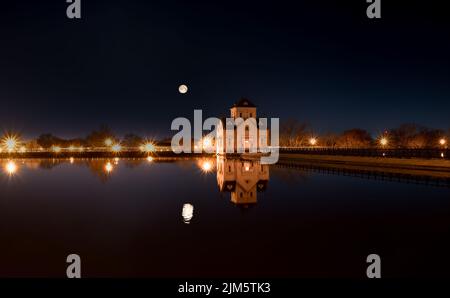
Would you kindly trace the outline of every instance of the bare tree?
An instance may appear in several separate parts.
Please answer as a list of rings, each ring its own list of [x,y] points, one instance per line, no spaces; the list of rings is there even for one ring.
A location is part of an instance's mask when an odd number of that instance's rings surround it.
[[[126,147],[136,147],[141,146],[144,140],[143,138],[137,135],[132,133],[129,133],[124,136],[124,140],[123,142]]]
[[[435,129],[430,129],[426,127],[413,124],[404,124],[399,127],[390,131],[390,135],[391,141],[396,148],[410,148],[414,149],[429,148],[434,148],[439,146],[439,139],[445,137],[445,132],[441,130]]]
[[[295,147],[302,146],[306,144],[308,139],[307,128],[307,124],[301,123],[298,120],[290,118],[280,124],[280,146]]]
[[[90,133],[86,138],[86,142],[91,146],[96,147],[100,147],[105,146],[105,140],[109,138],[110,139],[114,141],[115,137],[112,131],[108,126],[104,125],[102,125],[99,130],[95,130]]]
[[[365,130],[361,129],[353,129],[345,131],[342,135],[341,134],[337,140],[337,146],[343,148],[369,148],[373,142],[372,138],[369,133]]]
[[[337,134],[333,133],[330,133],[326,134],[320,138],[321,145],[332,148],[336,147],[338,142],[339,137]]]

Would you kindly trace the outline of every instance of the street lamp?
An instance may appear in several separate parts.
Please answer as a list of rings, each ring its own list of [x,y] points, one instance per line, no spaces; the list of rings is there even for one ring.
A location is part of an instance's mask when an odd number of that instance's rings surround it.
[[[317,138],[314,138],[314,137],[309,140],[310,145],[315,146],[317,143]]]
[[[116,153],[120,152],[122,150],[122,146],[119,144],[114,144],[113,146],[112,144],[111,150]]]
[[[212,144],[212,139],[208,137],[204,137],[206,138],[203,138],[202,143],[203,149],[206,150],[210,149],[212,147],[213,143]]]
[[[142,151],[146,152],[147,153],[154,152],[155,150],[156,149],[154,144],[150,142],[148,142],[146,143],[140,147]]]
[[[113,140],[110,138],[106,138],[104,142],[107,147],[109,147],[113,145]]]
[[[9,152],[12,152],[16,150],[19,145],[19,141],[17,136],[13,135],[8,135],[4,137],[2,143],[3,143],[3,147]]]

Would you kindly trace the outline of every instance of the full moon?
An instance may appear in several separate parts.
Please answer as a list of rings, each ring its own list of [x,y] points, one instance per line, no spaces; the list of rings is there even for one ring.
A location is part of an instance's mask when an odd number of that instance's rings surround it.
[[[180,85],[178,90],[180,90],[178,91],[182,94],[184,94],[188,92],[188,88],[187,86],[183,84],[184,85]]]

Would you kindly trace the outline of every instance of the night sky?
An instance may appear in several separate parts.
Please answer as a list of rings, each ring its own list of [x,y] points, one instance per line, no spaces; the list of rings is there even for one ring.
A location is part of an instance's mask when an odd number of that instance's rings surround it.
[[[442,5],[446,1],[382,1],[382,20],[371,20],[366,18],[366,0],[342,1],[309,0],[305,1],[185,0],[143,1],[104,1],[82,0],[82,20],[67,19],[65,0],[42,1],[21,0],[2,3],[0,14],[0,129],[20,131],[27,137],[49,132],[65,137],[84,136],[104,123],[120,134],[131,131],[139,134],[157,136],[171,135],[170,124],[175,117],[192,117],[194,109],[203,109],[206,116],[228,116],[228,108],[241,97],[248,97],[258,106],[260,116],[290,118],[309,123],[317,133],[336,132],[355,127],[363,128],[375,133],[409,121],[437,128],[450,129],[450,16]],[[189,86],[189,94],[178,94],[178,85],[183,83]]]

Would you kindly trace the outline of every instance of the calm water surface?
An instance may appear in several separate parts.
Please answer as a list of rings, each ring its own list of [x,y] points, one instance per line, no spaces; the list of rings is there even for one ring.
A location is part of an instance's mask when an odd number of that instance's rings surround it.
[[[449,238],[450,234],[450,189],[392,182],[386,182],[272,167],[236,160],[111,160],[29,160],[1,161],[0,186],[0,275],[26,277],[65,277],[66,256],[72,253],[80,254],[82,261],[82,276],[89,277],[365,277],[367,254],[376,253],[382,257],[382,274],[386,277],[411,277],[450,276]]]

